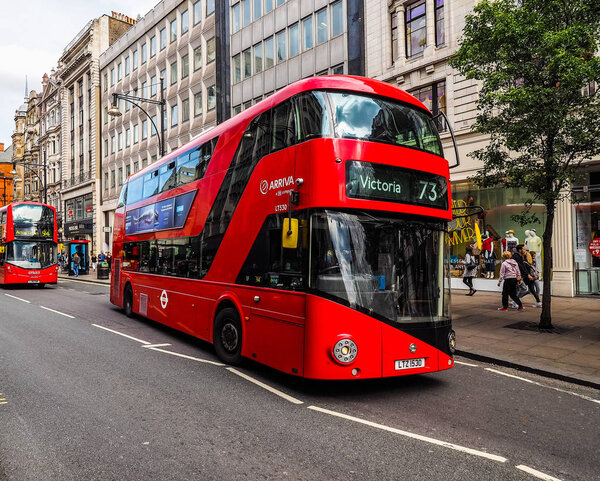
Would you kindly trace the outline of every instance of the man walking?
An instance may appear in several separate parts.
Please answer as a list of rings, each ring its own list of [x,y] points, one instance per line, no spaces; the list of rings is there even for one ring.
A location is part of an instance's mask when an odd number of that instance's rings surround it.
[[[518,264],[522,279],[529,291],[535,298],[537,307],[541,306],[541,302],[535,285],[533,276],[528,267],[531,264],[527,262],[527,253],[524,245],[520,243],[517,247],[517,251],[513,257],[513,258]]]
[[[75,277],[78,277],[80,264],[81,260],[78,254],[76,252],[73,256],[73,269]]]

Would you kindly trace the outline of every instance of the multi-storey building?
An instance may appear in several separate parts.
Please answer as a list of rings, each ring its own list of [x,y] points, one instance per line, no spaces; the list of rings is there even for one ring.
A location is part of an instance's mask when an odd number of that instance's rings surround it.
[[[62,229],[62,204],[60,195],[61,187],[61,114],[60,89],[56,72],[53,68],[50,77],[45,73],[42,79],[42,91],[40,103],[40,136],[39,140],[40,146],[43,183],[43,193],[42,197],[46,203],[56,208],[59,229]]]
[[[100,222],[100,211],[93,206],[99,204],[97,176],[98,172],[100,114],[99,101],[100,76],[98,65],[99,55],[134,24],[134,20],[113,12],[112,16],[104,15],[89,22],[65,48],[59,60],[57,77],[60,82],[59,101],[61,108],[61,145],[62,201],[64,205],[63,234],[66,239],[83,239],[92,241],[91,252],[97,250],[94,240],[94,233]]]
[[[39,138],[39,106],[41,95],[34,90],[32,90],[29,95],[25,119],[24,134],[23,140],[24,144],[24,150],[22,162],[23,174],[24,200],[28,200],[39,201],[43,200],[41,193],[41,172],[39,160],[40,159]]]
[[[127,177],[160,157],[159,139],[164,139],[165,153],[177,148],[201,132],[227,118],[230,112],[228,82],[229,78],[225,68],[228,56],[221,53],[227,49],[225,11],[223,2],[200,0],[163,0],[132,28],[100,56],[100,65],[102,82],[101,103],[103,107],[102,118],[102,224],[105,231],[101,241],[102,250],[111,250],[112,237],[110,233],[118,195]],[[116,118],[107,115],[115,93],[157,101],[164,97],[164,117],[161,121],[161,107],[142,100],[132,102],[120,99],[118,105],[121,116]]]
[[[12,168],[12,145],[5,149],[4,143],[0,143],[0,206],[7,205],[13,201],[14,191]]]
[[[13,178],[14,180],[14,200],[24,200],[23,178],[24,168],[22,163],[24,154],[24,144],[25,122],[27,110],[27,104],[23,103],[15,112],[14,120],[15,122],[15,128],[12,135],[12,156],[11,161],[15,167],[16,173]]]

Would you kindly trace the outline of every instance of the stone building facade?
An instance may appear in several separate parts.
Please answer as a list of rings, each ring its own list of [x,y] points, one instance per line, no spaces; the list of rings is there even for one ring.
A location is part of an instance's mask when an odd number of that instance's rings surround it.
[[[24,168],[22,164],[25,149],[24,144],[25,122],[27,110],[27,104],[23,103],[15,112],[14,120],[15,124],[15,128],[12,135],[12,151],[11,162],[15,165],[16,173],[14,177],[14,200],[24,200],[23,178]]]
[[[6,205],[12,202],[14,194],[13,174],[11,173],[12,169],[12,145],[5,148],[4,143],[0,143],[0,206]]]
[[[98,250],[95,234],[101,222],[100,210],[93,207],[99,205],[99,168],[100,111],[99,106],[100,76],[98,62],[101,53],[128,30],[134,21],[114,12],[112,16],[104,15],[90,21],[66,47],[61,55],[56,75],[60,83],[59,93],[61,136],[61,149],[62,201],[64,206],[63,233],[65,240],[80,239],[91,241],[90,252]]]
[[[41,95],[34,90],[32,90],[29,95],[25,117],[25,121],[23,139],[24,151],[21,165],[23,169],[22,174],[24,200],[43,201],[42,190],[42,180],[43,173],[40,167],[39,124],[39,116]]]

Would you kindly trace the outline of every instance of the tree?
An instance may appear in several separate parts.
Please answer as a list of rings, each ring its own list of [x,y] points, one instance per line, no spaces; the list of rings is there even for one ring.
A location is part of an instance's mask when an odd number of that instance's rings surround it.
[[[480,96],[477,103],[478,113],[473,130],[491,136],[487,146],[470,154],[481,162],[483,167],[473,178],[480,187],[502,185],[506,187],[525,187],[528,196],[518,220],[523,225],[536,217],[529,211],[533,203],[544,203],[547,217],[543,238],[544,257],[543,268],[544,289],[539,328],[552,328],[551,307],[551,277],[552,255],[551,244],[556,206],[559,201],[570,195],[570,185],[580,172],[579,165],[600,153],[600,93],[589,86],[594,81],[600,89],[600,59],[597,54],[600,35],[600,1],[592,0],[484,0],[475,6],[473,13],[467,17],[459,49],[450,64],[463,75],[481,82]]]

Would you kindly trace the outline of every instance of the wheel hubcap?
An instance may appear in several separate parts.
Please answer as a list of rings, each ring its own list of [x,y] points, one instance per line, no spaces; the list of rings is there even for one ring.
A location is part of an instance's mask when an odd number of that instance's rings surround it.
[[[221,340],[224,348],[229,352],[235,351],[238,345],[238,331],[235,325],[229,322],[223,326],[221,333]]]

